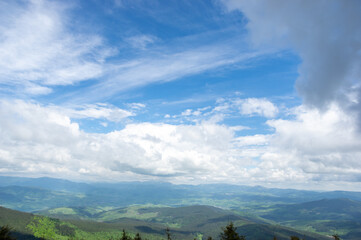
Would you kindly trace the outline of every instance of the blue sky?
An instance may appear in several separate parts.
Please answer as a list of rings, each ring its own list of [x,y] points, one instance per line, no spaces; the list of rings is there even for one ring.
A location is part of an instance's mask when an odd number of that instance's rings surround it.
[[[0,174],[32,177],[51,176],[83,181],[112,181],[157,180],[181,183],[229,182],[239,184],[320,189],[359,189],[361,179],[359,122],[361,32],[358,26],[360,5],[359,1],[298,1],[290,2],[281,0],[249,2],[238,0],[188,1],[129,1],[123,0],[105,1],[35,1],[0,1],[0,115],[0,133],[3,139],[0,145]]]

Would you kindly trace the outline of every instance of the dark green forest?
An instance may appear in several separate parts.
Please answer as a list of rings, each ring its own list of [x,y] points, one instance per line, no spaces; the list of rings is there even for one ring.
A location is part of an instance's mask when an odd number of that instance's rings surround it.
[[[35,216],[32,222],[27,226],[33,233],[35,238],[41,239],[52,240],[59,239],[58,234],[67,236],[69,240],[71,239],[75,239],[74,232],[69,228],[56,228],[55,223],[50,219],[45,217],[43,218],[37,217]],[[228,225],[223,228],[219,235],[217,239],[224,240],[246,240],[246,236],[240,235],[237,231],[237,229],[231,221]],[[0,229],[0,240],[15,240],[16,238],[12,236],[11,229],[9,226],[2,226]],[[142,240],[141,234],[137,233],[133,236],[129,234],[123,229],[120,238],[114,238],[112,237],[108,240]],[[169,228],[165,229],[165,240],[172,240],[172,234]],[[300,240],[299,236],[290,236],[290,240]],[[336,240],[340,240],[339,236],[336,234],[332,236]],[[277,240],[277,236],[273,236],[272,240]],[[213,240],[212,236],[207,238],[207,240]],[[196,240],[200,238],[193,238]],[[148,240],[145,237],[144,240]]]

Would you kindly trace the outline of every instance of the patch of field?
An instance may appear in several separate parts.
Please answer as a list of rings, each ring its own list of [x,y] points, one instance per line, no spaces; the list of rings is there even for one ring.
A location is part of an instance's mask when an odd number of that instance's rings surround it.
[[[127,208],[117,209],[112,210],[104,212],[104,213],[99,216],[98,220],[105,221],[111,221],[116,219],[125,218],[130,218],[134,219],[145,220],[153,218],[157,218],[158,212],[139,212],[139,208],[140,209],[144,208],[144,205],[135,205]],[[148,206],[146,207],[150,207],[152,206]]]
[[[48,212],[51,214],[60,214],[73,215],[77,214],[76,210],[75,212],[74,209],[65,207],[63,207],[61,208],[50,209]]]

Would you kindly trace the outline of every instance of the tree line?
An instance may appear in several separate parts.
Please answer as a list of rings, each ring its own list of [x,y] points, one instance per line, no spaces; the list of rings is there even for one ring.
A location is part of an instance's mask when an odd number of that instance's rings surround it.
[[[48,240],[56,240],[55,224],[48,218],[41,217],[35,216],[33,221],[26,227],[32,231],[34,236],[41,239]],[[222,232],[218,235],[220,240],[246,240],[246,236],[238,234],[237,229],[231,221],[226,227],[222,228]],[[0,240],[17,240],[11,234],[12,229],[8,226],[4,226],[0,228]],[[111,240],[146,240],[148,239],[143,239],[139,233],[132,237],[123,229],[121,237],[118,239],[108,239]],[[171,232],[169,228],[165,229],[166,240],[172,240],[172,236]],[[301,239],[297,236],[290,236],[290,240],[304,240],[306,239]],[[337,234],[333,235],[334,240],[342,240]],[[207,240],[216,240],[211,237],[208,237]],[[277,236],[273,236],[273,240],[277,240]],[[70,237],[69,240],[76,240],[72,237]],[[194,240],[198,240],[195,237]]]

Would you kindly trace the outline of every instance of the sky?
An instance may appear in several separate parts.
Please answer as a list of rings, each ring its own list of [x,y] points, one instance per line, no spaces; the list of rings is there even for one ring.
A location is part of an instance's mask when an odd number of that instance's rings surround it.
[[[272,187],[323,190],[361,190],[361,2],[357,0],[293,0],[257,0],[253,1],[233,0],[107,0],[30,0],[0,1],[0,175],[31,177],[47,176],[85,182],[104,181],[112,182],[129,181],[164,181],[180,184],[226,183]]]

